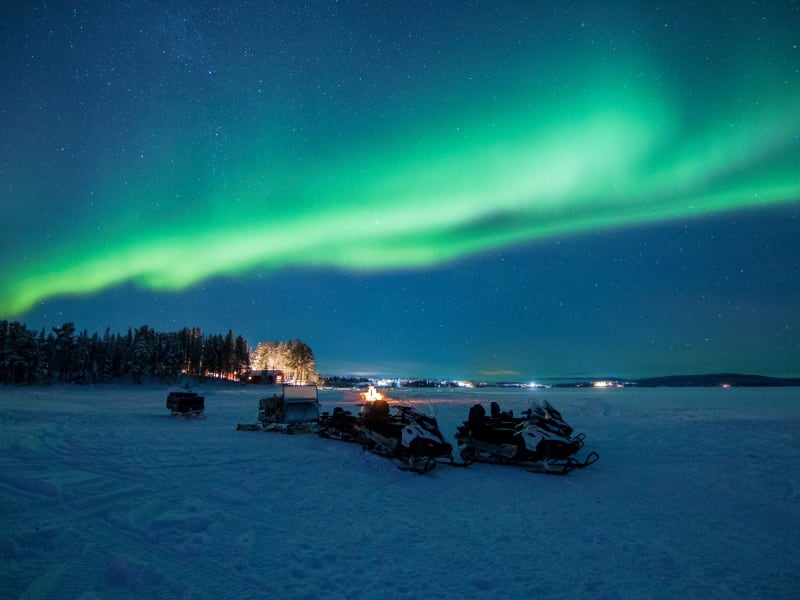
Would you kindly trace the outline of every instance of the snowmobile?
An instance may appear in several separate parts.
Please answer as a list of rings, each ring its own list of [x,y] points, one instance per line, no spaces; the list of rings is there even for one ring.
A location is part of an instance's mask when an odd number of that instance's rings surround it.
[[[334,408],[333,413],[323,413],[319,420],[318,434],[322,437],[361,444],[365,450],[393,459],[400,469],[421,473],[429,472],[439,461],[455,465],[452,455],[452,446],[444,440],[435,418],[425,415],[409,406],[397,405],[392,408],[372,386],[369,391],[362,394],[364,402],[358,415],[339,407]]]
[[[452,446],[444,440],[435,418],[423,414],[410,406],[398,405],[393,412],[386,400],[375,400],[364,405],[361,416],[357,421],[358,439],[364,449],[395,460],[400,469],[422,474],[432,470],[440,460],[453,464]]]
[[[573,430],[555,408],[545,400],[544,404],[534,404],[519,417],[513,416],[513,411],[502,412],[496,402],[490,404],[491,415],[487,416],[484,407],[478,403],[470,408],[468,420],[458,427],[455,437],[459,446],[465,446],[459,454],[465,463],[482,462],[525,466],[529,471],[553,474],[565,474],[577,468],[584,468],[599,460],[597,452],[590,452],[582,462],[574,457],[584,444],[585,434],[572,435]]]
[[[318,423],[318,435],[323,438],[334,439],[349,442],[359,442],[359,432],[358,425],[359,417],[341,407],[335,407],[332,414],[324,412],[320,415]]]

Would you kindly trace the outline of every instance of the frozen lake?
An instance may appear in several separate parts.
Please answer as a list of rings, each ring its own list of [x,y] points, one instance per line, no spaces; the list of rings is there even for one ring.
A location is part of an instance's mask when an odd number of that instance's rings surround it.
[[[531,474],[517,468],[480,464],[461,469],[442,466],[423,476],[400,471],[385,459],[362,451],[359,446],[303,435],[235,431],[236,423],[256,421],[259,388],[197,386],[206,398],[205,419],[172,418],[165,407],[166,387],[100,387],[0,388],[0,595],[5,598],[218,598],[222,597],[347,598],[677,598],[793,598],[800,587],[796,549],[800,520],[800,388],[514,389],[427,389],[391,391],[392,398],[410,400],[434,411],[449,442],[473,402],[497,400],[504,409],[524,410],[530,398],[548,399],[577,431],[586,433],[585,453],[595,449],[602,457],[593,467],[560,477]],[[344,391],[320,391],[323,410],[343,403]]]

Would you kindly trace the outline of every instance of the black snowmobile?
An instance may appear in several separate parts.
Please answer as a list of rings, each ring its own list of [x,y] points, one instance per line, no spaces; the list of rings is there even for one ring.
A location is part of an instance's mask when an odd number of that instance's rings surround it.
[[[459,446],[464,446],[459,455],[465,463],[482,462],[525,466],[529,471],[553,474],[565,474],[577,468],[588,467],[600,458],[596,452],[590,452],[582,462],[574,457],[584,444],[585,434],[572,435],[573,430],[554,407],[546,401],[542,404],[536,404],[522,413],[522,417],[514,417],[513,411],[502,412],[496,402],[491,402],[491,415],[487,416],[484,407],[478,403],[470,408],[468,419],[457,430],[455,437]]]
[[[453,463],[452,446],[444,440],[435,418],[425,415],[409,406],[398,405],[392,413],[386,400],[378,400],[367,404],[358,425],[362,445],[366,450],[397,460],[399,468],[420,473],[426,473],[435,467],[438,459]]]
[[[422,474],[432,470],[440,460],[454,465],[451,445],[444,440],[435,418],[423,414],[409,406],[397,405],[392,411],[388,402],[381,399],[367,402],[363,405],[360,415],[356,416],[340,407],[335,408],[332,415],[325,414],[320,418],[319,435],[322,437],[360,443],[364,449],[394,460],[400,469]]]
[[[325,412],[321,413],[318,423],[318,434],[320,437],[339,440],[349,442],[359,442],[358,416],[340,407],[335,407],[332,414]]]

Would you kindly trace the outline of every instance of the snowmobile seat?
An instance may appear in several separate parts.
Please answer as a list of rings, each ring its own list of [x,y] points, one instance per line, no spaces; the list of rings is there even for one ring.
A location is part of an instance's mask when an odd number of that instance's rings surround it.
[[[508,424],[515,421],[519,421],[514,416],[513,410],[507,411],[501,411],[498,403],[493,401],[490,405],[490,409],[491,417],[492,421],[499,423],[504,423]]]
[[[343,430],[352,430],[356,422],[357,418],[350,412],[341,407],[335,407],[330,422],[333,426]]]
[[[367,416],[372,419],[384,421],[389,419],[390,409],[388,402],[384,400],[376,400],[371,402],[368,406]]]
[[[498,402],[492,401],[490,404],[490,413],[492,418],[495,419],[500,417],[501,413]]]
[[[470,408],[469,412],[468,421],[471,425],[475,424],[480,425],[484,424],[486,419],[486,414],[485,410],[483,406],[479,404],[475,404]]]
[[[480,437],[482,433],[484,433],[487,426],[487,419],[484,407],[480,404],[475,404],[470,408],[468,418],[468,425],[473,435]]]

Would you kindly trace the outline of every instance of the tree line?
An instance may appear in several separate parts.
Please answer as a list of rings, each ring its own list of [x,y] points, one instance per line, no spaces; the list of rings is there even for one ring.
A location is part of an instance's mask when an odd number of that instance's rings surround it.
[[[88,331],[77,332],[74,323],[68,322],[46,333],[44,328],[37,332],[18,322],[10,322],[0,320],[0,383],[13,384],[84,383],[105,383],[128,378],[138,384],[146,378],[168,381],[176,379],[181,373],[197,376],[235,377],[250,365],[248,345],[242,336],[235,336],[230,329],[226,335],[204,335],[199,328],[184,328],[177,332],[163,333],[144,325],[136,329],[128,329],[127,334],[112,334],[108,327],[102,336],[97,333],[89,335]]]
[[[281,370],[287,381],[316,381],[314,353],[307,344],[298,339],[281,342],[262,342],[252,351],[245,339],[229,330],[225,336],[217,334],[206,335],[198,328],[184,328],[176,332],[159,332],[145,325],[135,329],[128,328],[127,334],[113,334],[108,327],[102,336],[96,333],[90,335],[87,330],[78,332],[73,322],[67,322],[46,332],[44,328],[37,332],[19,322],[2,320],[0,324],[0,384],[107,383],[119,380],[129,380],[140,384],[144,379],[173,381],[181,374],[203,377],[208,376],[235,379],[251,368]]]

